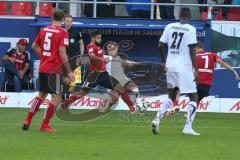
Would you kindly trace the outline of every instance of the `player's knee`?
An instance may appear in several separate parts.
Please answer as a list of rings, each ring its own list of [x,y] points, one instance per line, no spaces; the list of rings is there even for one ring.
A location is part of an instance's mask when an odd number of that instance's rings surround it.
[[[125,90],[123,86],[122,86],[118,83],[115,87],[115,88],[117,91],[117,92],[121,94],[121,93],[125,92]]]
[[[46,98],[47,94],[42,92],[39,92],[38,97],[39,99],[44,100]]]
[[[192,101],[198,102],[198,94],[196,93],[191,93],[193,94],[189,94],[189,98],[191,102]]]
[[[131,89],[132,92],[136,94],[139,94],[139,89],[136,87],[135,87]]]

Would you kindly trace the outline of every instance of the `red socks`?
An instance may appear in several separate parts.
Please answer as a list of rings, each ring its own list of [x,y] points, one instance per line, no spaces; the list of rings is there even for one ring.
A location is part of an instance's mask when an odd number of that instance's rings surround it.
[[[33,100],[31,105],[27,116],[25,121],[29,124],[30,124],[33,117],[39,109],[40,106],[43,100],[39,99],[41,98],[35,97]]]
[[[134,104],[130,98],[127,92],[128,91],[126,91],[122,93],[121,96],[123,100],[128,106],[131,112],[135,111]]]
[[[75,100],[79,99],[79,96],[75,95],[70,96],[68,99],[65,100],[65,101],[62,105],[63,108],[67,108],[69,104],[73,103]]]
[[[55,110],[55,106],[51,103],[49,103],[49,105],[45,112],[44,118],[42,123],[42,127],[47,126],[49,126],[50,119],[53,117]]]

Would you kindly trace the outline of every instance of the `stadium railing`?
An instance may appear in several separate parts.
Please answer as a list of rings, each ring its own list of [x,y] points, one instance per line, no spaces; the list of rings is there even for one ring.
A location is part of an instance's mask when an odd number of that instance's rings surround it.
[[[205,13],[207,18],[208,19],[212,19],[213,14],[212,13],[212,9],[215,8],[223,8],[221,7],[228,8],[238,8],[236,12],[236,10],[232,11],[233,13],[231,14],[235,14],[239,15],[240,11],[240,5],[231,5],[215,4],[211,4],[210,0],[208,0],[208,4],[204,4],[182,3],[158,3],[154,2],[154,0],[150,3],[134,2],[120,2],[104,1],[106,2],[95,0],[90,1],[78,0],[71,0],[67,1],[55,0],[21,0],[23,1],[15,0],[2,0],[0,3],[9,2],[17,2],[19,3],[24,2],[35,3],[34,15],[39,16],[37,15],[44,16],[50,16],[51,10],[53,8],[52,5],[55,4],[91,4],[93,5],[92,16],[93,18],[97,18],[97,6],[105,4],[106,5],[143,5],[150,6],[151,10],[150,11],[150,19],[154,19],[154,13],[155,7],[164,6],[169,6],[188,7],[207,7],[208,9],[207,13]],[[6,15],[6,12],[2,11],[3,15]],[[29,13],[23,16],[29,16]],[[5,4],[3,8],[4,9],[6,9]],[[43,12],[40,11],[42,10]]]

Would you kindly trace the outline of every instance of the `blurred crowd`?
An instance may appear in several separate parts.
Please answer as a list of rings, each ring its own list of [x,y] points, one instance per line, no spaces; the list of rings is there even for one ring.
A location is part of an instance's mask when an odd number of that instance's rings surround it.
[[[120,18],[150,18],[151,9],[151,5],[133,5],[128,3],[152,3],[150,2],[166,4],[183,3],[196,4],[194,3],[205,4],[209,3],[213,4],[236,5],[240,5],[240,0],[187,0],[127,0],[96,0],[99,2],[110,2],[106,4],[97,4],[97,17]],[[40,3],[40,16],[50,16],[53,8],[58,8],[62,9],[66,12],[71,14],[77,17],[93,17],[93,4],[73,4],[57,2],[55,3],[44,3],[44,1]],[[32,16],[35,14],[35,10],[36,4],[29,2],[12,2],[0,1],[0,15],[28,16]],[[180,8],[179,6],[167,5],[159,6],[154,6],[154,18],[159,19],[173,19],[178,18],[178,15],[176,14]],[[228,14],[238,14],[236,15],[229,15],[232,16],[240,17],[240,8],[218,7],[211,8],[214,21],[215,20],[228,20]],[[208,7],[202,7],[192,6],[191,9],[196,20],[205,20],[208,12]],[[111,2],[126,2],[129,4],[123,5],[114,5],[109,3]],[[93,0],[81,0],[86,1],[93,2]],[[196,13],[197,9],[198,7],[200,12]],[[61,0],[64,1],[72,1],[70,0]]]

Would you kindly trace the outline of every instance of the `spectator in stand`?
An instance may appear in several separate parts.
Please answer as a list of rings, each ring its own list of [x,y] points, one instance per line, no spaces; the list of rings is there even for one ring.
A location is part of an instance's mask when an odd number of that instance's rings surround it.
[[[151,6],[149,5],[126,5],[126,9],[128,13],[128,14],[134,18],[150,18],[150,14]],[[150,0],[126,0],[126,2],[131,2],[138,3],[136,2],[143,3],[149,3],[152,1]]]
[[[29,78],[28,75],[29,77],[28,73],[30,66],[29,61],[30,63],[30,55],[28,51],[26,51],[26,47],[28,44],[27,40],[25,39],[20,39],[17,44],[16,48],[11,48],[3,55],[2,59],[4,64],[5,70],[5,74],[4,81],[2,87],[3,90],[5,90],[7,84],[13,85],[14,91],[17,92],[21,92],[22,90],[22,86],[26,84]]]
[[[175,19],[174,12],[174,6],[160,6],[160,15],[161,19]],[[174,3],[177,1],[175,0],[155,0],[156,2],[161,3]]]

